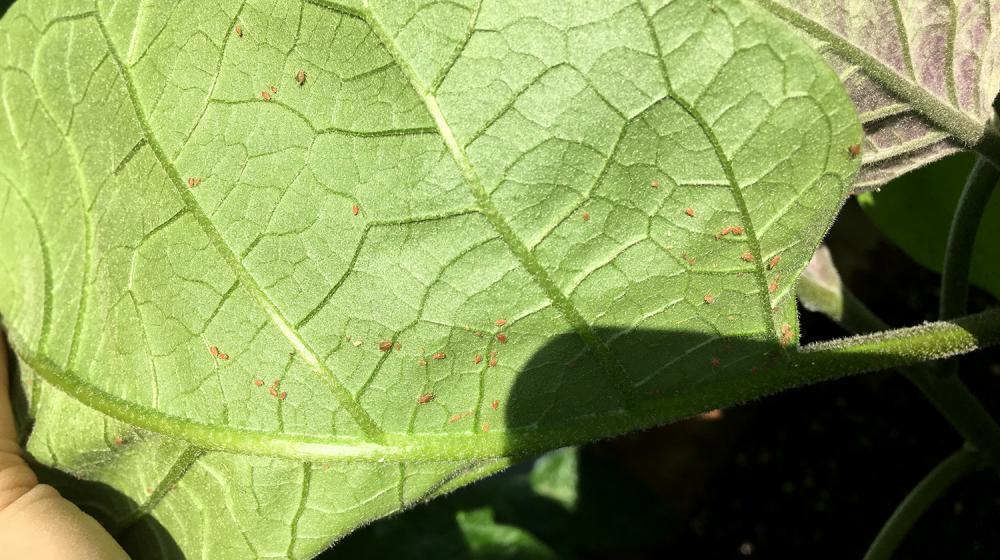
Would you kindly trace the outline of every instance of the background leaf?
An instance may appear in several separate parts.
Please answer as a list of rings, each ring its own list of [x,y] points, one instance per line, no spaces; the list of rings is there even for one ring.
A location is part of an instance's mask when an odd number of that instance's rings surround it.
[[[804,33],[837,69],[853,98],[865,127],[864,166],[855,183],[855,189],[865,190],[879,186],[897,176],[982,141],[1000,85],[1000,34],[992,23],[1000,19],[1000,4],[993,0],[848,0],[840,3],[811,0],[753,0]]]
[[[961,194],[967,176],[975,160],[973,154],[957,154],[898,178],[876,193],[865,193],[857,198],[865,212],[886,236],[899,246],[914,260],[931,270],[940,272],[950,229],[951,219]],[[995,234],[1000,228],[1000,196],[994,194],[985,212],[974,247],[970,277],[971,282],[1000,298],[1000,245]]]
[[[861,137],[856,115],[835,74],[788,28],[743,2],[462,3],[256,0],[248,2],[25,2],[18,2],[0,24],[3,114],[0,186],[0,310],[21,364],[23,386],[35,422],[27,447],[37,460],[118,495],[84,499],[140,557],[185,554],[214,558],[309,557],[354,528],[507,466],[513,457],[666,421],[772,391],[779,380],[762,375],[797,338],[794,283],[844,199],[859,162],[845,151]]]

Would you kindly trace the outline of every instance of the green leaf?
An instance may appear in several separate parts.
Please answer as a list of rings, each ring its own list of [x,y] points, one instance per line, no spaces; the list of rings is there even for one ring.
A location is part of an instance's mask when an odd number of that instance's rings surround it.
[[[140,556],[309,557],[358,526],[502,468],[517,456],[668,421],[806,381],[801,372],[774,377],[753,374],[783,361],[779,347],[797,339],[793,286],[844,199],[859,162],[846,153],[862,132],[839,79],[808,46],[776,19],[741,1],[607,2],[353,2],[272,0],[164,3],[23,1],[16,4],[0,23],[4,114],[0,134],[0,312],[18,356],[35,423],[27,448],[38,460],[118,493],[115,499],[88,501],[126,542],[145,542]]]
[[[988,124],[994,112],[992,106],[1000,88],[1000,32],[990,22],[996,20],[1000,6],[995,0],[914,0],[903,4],[895,0],[848,0],[838,3],[815,0],[752,0],[807,35],[840,74],[857,107],[861,121],[865,124],[864,165],[854,185],[859,191],[875,188],[902,174],[965,148],[977,148],[997,164],[1000,160],[996,128]]]
[[[936,272],[941,271],[952,218],[963,188],[965,179],[976,159],[973,154],[957,154],[898,178],[876,193],[866,193],[858,198],[862,208],[883,233],[919,264]],[[994,195],[986,208],[974,246],[970,276],[970,282],[1000,298],[1000,245],[994,232],[1000,231],[1000,196]]]

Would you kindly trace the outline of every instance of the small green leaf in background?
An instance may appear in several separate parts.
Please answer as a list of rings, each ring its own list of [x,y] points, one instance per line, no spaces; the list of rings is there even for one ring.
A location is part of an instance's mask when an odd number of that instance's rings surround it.
[[[416,560],[426,558],[447,558],[451,560],[492,560],[496,559],[541,560],[646,551],[655,546],[679,526],[677,517],[668,507],[650,496],[649,490],[615,464],[599,456],[577,448],[563,448],[429,503],[420,505],[398,516],[380,521],[353,534],[322,555],[321,560],[364,558],[391,558],[395,560]]]
[[[864,193],[858,197],[861,207],[882,232],[920,265],[940,273],[953,214],[962,191],[966,177],[975,160],[975,155],[968,153],[954,155],[895,179],[879,192]],[[1000,241],[996,238],[1000,228],[1000,197],[995,194],[986,209],[975,245],[971,271],[971,282],[1000,298]]]

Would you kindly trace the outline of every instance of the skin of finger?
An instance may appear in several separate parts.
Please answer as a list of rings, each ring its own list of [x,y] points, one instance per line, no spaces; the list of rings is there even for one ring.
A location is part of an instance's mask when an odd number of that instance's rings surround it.
[[[0,426],[0,557],[45,560],[127,560],[128,556],[100,524],[64,498],[51,486],[38,483],[37,478],[24,459],[18,443],[13,414],[10,404],[6,345],[0,333]]]

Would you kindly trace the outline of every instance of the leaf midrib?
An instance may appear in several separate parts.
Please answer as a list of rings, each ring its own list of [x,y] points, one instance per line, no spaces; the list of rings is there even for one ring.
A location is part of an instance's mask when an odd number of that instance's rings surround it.
[[[137,118],[149,145],[159,163],[167,174],[178,195],[189,209],[201,228],[242,285],[253,298],[261,309],[308,365],[325,380],[339,403],[361,428],[367,439],[373,442],[383,441],[385,433],[356,401],[350,392],[308,344],[262,289],[229,246],[193,196],[186,188],[179,172],[167,156],[154,133],[139,99],[133,79],[121,58],[102,19],[95,12],[93,16],[127,91]]]
[[[412,65],[406,59],[395,44],[390,35],[371,11],[367,0],[363,3],[367,13],[344,13],[351,17],[357,17],[369,25],[384,47],[407,78],[411,87],[423,102],[448,150],[449,154],[461,172],[483,215],[525,269],[584,342],[609,379],[626,409],[630,409],[635,404],[636,396],[625,369],[610,350],[600,339],[573,303],[563,292],[502,214],[483,185],[476,170],[461,144],[457,140],[451,127],[438,104],[436,96],[419,79]],[[343,7],[328,0],[313,0],[340,12]]]

